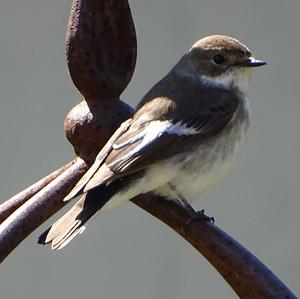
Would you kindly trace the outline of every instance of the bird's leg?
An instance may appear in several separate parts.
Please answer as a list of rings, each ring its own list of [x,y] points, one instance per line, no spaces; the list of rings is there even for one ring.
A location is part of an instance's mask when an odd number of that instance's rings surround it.
[[[176,197],[181,203],[184,207],[190,210],[194,211],[194,210],[187,200],[185,198],[181,192],[177,190],[177,188],[172,184],[170,183],[168,184],[170,188],[174,193]]]
[[[210,217],[206,215],[204,209],[203,209],[199,211],[196,211],[196,215],[190,219],[185,223],[181,229],[184,234],[185,234],[189,226],[193,221],[198,220],[207,222],[214,223],[215,221],[214,217]],[[177,198],[182,204],[184,207],[193,212],[195,212],[195,211],[186,199],[181,192],[177,190],[177,188],[172,184],[170,183],[168,184],[170,188],[175,194]]]

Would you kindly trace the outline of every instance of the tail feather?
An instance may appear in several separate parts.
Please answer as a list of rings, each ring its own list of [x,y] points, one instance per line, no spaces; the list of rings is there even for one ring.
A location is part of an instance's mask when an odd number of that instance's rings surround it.
[[[51,249],[56,250],[62,249],[63,248],[75,237],[83,232],[85,228],[85,226],[81,224],[82,223],[78,220],[79,221],[74,221],[73,225],[70,229],[65,231],[65,232],[60,235],[59,235],[51,241]]]
[[[101,186],[90,191],[84,194],[74,206],[63,216],[44,232],[40,236],[38,240],[38,244],[51,244],[51,249],[56,250],[62,249],[64,247],[76,236],[83,232],[85,223],[98,212],[113,195],[113,194],[117,192],[121,184],[117,181],[108,186]]]
[[[85,222],[94,215],[98,211],[94,208],[90,210],[91,204],[91,200],[88,194],[84,194],[79,200],[69,211],[49,228],[43,233],[41,235],[38,240],[38,244],[51,244],[51,249],[56,250],[60,249],[64,247],[76,236],[83,231]],[[101,206],[98,207],[101,208]]]

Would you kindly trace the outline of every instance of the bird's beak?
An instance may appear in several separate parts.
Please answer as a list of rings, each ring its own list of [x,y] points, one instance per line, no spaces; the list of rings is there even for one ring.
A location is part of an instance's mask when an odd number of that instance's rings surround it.
[[[240,65],[244,67],[257,67],[262,66],[268,64],[265,61],[259,60],[253,57],[250,57],[250,58],[241,63]]]

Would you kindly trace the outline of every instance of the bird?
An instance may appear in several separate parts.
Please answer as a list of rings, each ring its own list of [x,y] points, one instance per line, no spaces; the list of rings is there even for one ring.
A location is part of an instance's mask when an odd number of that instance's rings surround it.
[[[147,92],[138,105],[133,116],[122,124],[113,137],[98,154],[94,163],[64,200],[67,201],[79,195],[83,195],[72,208],[39,237],[38,244],[51,244],[51,248],[55,250],[61,249],[84,230],[87,221],[98,213],[100,214],[140,194],[151,192],[169,199],[178,200],[183,206],[188,206],[204,192],[227,174],[234,164],[245,138],[250,122],[250,107],[247,91],[253,67],[263,66],[267,63],[254,57],[248,47],[235,38],[222,35],[210,35],[199,40],[190,49],[166,75]]]

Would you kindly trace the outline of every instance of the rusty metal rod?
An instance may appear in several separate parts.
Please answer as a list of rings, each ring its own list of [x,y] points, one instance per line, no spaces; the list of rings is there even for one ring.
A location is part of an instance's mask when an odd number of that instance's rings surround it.
[[[0,224],[17,209],[36,193],[38,192],[66,170],[75,162],[71,161],[60,168],[56,170],[47,176],[41,179],[37,182],[19,193],[15,195],[0,205]]]

